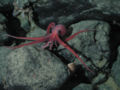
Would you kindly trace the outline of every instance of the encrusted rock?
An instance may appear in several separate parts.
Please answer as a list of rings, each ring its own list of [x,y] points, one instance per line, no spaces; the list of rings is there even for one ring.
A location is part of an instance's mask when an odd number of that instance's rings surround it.
[[[54,55],[48,51],[46,50],[40,50],[31,46],[27,46],[29,47],[25,47],[13,50],[12,52],[7,55],[5,61],[9,63],[6,63],[7,67],[6,68],[6,74],[4,76],[6,83],[5,87],[9,88],[13,87],[14,88],[16,86],[29,87],[29,90],[51,90],[59,88],[65,81],[68,78],[69,74],[67,67],[61,62],[59,58],[58,58]]]

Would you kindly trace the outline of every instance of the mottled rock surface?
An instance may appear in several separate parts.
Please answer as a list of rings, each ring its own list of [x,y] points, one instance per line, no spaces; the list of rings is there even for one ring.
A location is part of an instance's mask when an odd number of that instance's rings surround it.
[[[4,6],[5,5],[12,4],[14,0],[1,0],[0,3],[0,7]]]
[[[84,21],[71,25],[71,26],[73,29],[72,34],[73,34],[81,30],[86,30],[84,29],[92,30],[90,31],[81,33],[67,43],[71,46],[72,46],[72,48],[76,50],[76,51],[80,56],[83,60],[84,61],[89,62],[88,65],[90,68],[89,64],[90,65],[93,65],[89,63],[91,62],[93,62],[96,67],[101,68],[106,64],[109,59],[110,50],[109,45],[109,37],[110,27],[107,23],[99,21],[91,21],[87,20],[89,21]],[[78,64],[79,62],[79,60],[75,59]]]
[[[8,38],[6,30],[6,26],[3,22],[1,25],[0,23],[0,46],[3,45],[4,41]]]
[[[97,10],[103,10],[101,11],[105,14],[114,14],[112,13],[116,14],[120,14],[120,8],[119,10],[120,6],[120,1],[118,0],[113,0],[115,1],[111,0],[89,0],[91,3],[92,4],[97,6],[95,7],[99,9]]]
[[[92,90],[92,86],[89,84],[81,84],[77,86],[72,90]]]
[[[112,77],[109,77],[106,82],[102,82],[102,84],[98,85],[98,90],[120,90],[120,88],[116,83]]]
[[[6,83],[7,88],[10,88],[16,86],[21,86],[25,88],[25,87],[29,87],[29,90],[53,90],[59,88],[65,81],[69,75],[67,68],[60,60],[59,58],[58,58],[54,55],[46,50],[40,50],[31,46],[30,47],[26,47],[17,49],[12,51],[12,52],[7,55],[5,59],[7,63],[6,63],[7,65],[4,76]]]

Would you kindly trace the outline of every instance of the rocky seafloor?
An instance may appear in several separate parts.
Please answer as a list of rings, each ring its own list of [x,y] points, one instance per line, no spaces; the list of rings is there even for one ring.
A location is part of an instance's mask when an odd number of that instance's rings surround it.
[[[0,0],[0,90],[120,90],[120,30],[120,0]],[[85,30],[87,29],[91,31],[81,33],[76,36],[71,40],[65,43],[71,47],[94,73],[88,71],[80,61],[70,52],[66,48],[61,45],[59,45],[51,50],[49,48],[43,49],[40,48],[46,43],[43,42],[35,44],[22,47],[20,48],[12,49],[5,46],[15,46],[31,42],[30,41],[17,39],[7,36],[9,35],[25,37],[38,37],[46,35],[46,28],[51,22],[55,22],[57,24],[61,24],[65,26],[67,30],[65,37],[61,37],[64,42],[64,38],[66,38],[81,30]],[[72,69],[68,66],[72,64],[74,69]]]

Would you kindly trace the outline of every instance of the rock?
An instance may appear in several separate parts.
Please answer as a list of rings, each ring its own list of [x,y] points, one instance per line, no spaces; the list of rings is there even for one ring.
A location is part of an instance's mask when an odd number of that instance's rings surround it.
[[[31,25],[30,32],[27,33],[27,37],[36,37],[45,36],[46,32],[46,31],[42,29],[35,24],[33,20],[31,20]]]
[[[33,3],[37,0],[14,0],[14,5],[16,5],[19,9],[23,9],[24,7],[29,5],[29,3]]]
[[[6,19],[6,17],[2,14],[0,12],[0,16],[1,20],[0,18],[0,23],[5,23]]]
[[[102,81],[106,80],[106,75],[102,73],[100,73],[95,77],[94,78],[92,82],[92,84],[96,84],[101,82]]]
[[[36,20],[37,25],[41,26],[41,27],[45,28],[49,23],[54,21],[55,22],[64,24],[69,25],[67,24],[73,23],[74,20],[78,19],[78,18],[80,14],[81,11],[81,13],[84,12],[84,8],[89,9],[93,7],[89,4],[88,0],[84,1],[84,0],[77,1],[77,2],[73,0],[65,1],[64,0],[58,1],[41,0],[33,4],[33,9],[34,17],[33,15],[35,22]]]
[[[31,25],[30,32],[28,32],[26,36],[29,37],[36,37],[45,36],[46,34],[46,32],[35,24],[34,21],[31,21]],[[39,43],[35,45],[38,46],[39,49],[41,49],[41,45],[44,45],[46,43]]]
[[[26,7],[24,6],[29,4],[29,0],[14,0],[14,5],[20,9],[23,9],[21,8]]]
[[[120,70],[120,48],[119,46],[118,51],[117,59],[113,65],[112,70],[112,72],[111,72],[114,79],[118,86],[120,86],[120,77],[119,79],[120,75],[120,72],[119,74]]]
[[[0,7],[1,7],[5,5],[12,4],[14,0],[0,0]]]
[[[111,0],[89,0],[91,3],[92,4],[97,6],[95,7],[99,9],[97,10],[102,10],[104,14],[112,14],[112,13],[116,14],[120,14],[120,9],[119,11],[120,5],[120,1],[118,0],[113,0],[115,1]]]
[[[22,28],[27,32],[31,31],[30,30],[29,18],[28,17],[30,16],[25,15],[25,12],[20,12],[22,13],[18,16],[17,16],[20,21],[21,25]]]
[[[45,28],[49,23],[55,21],[53,22],[61,23],[67,26],[72,24],[81,20],[86,20],[90,19],[101,20],[109,22],[114,22],[112,21],[119,22],[120,18],[119,19],[120,14],[119,7],[120,9],[120,4],[119,0],[111,0],[107,1],[103,0],[82,0],[76,1],[72,0],[66,1],[62,0],[58,1],[40,0],[41,1],[36,1],[33,5],[33,11],[34,15],[33,16],[35,21],[37,25],[42,26],[40,27]]]
[[[110,27],[107,23],[100,21],[91,21],[87,20],[89,21],[83,21],[72,25],[70,26],[74,29],[73,30],[71,35],[81,30],[83,30],[88,29],[92,31],[84,32],[79,34],[75,37],[72,40],[68,41],[68,43],[80,56],[85,63],[90,67],[92,66],[92,62],[91,64],[92,61],[96,67],[101,68],[104,66],[109,59],[109,55],[110,51],[109,46],[109,37]],[[75,60],[76,64],[78,64],[81,62],[76,58]]]
[[[6,31],[6,27],[5,23],[6,19],[4,15],[0,13],[0,45],[2,45],[5,39],[6,40],[7,38],[6,33],[7,35]]]
[[[10,63],[5,63],[7,64],[6,71],[5,79],[7,88],[9,88],[17,86],[24,87],[28,87],[29,89],[30,90],[55,90],[59,88],[65,81],[68,78],[69,74],[67,67],[61,62],[59,58],[58,58],[53,54],[46,50],[40,50],[34,47],[30,46],[26,47],[25,47],[13,50],[13,51],[6,56],[6,61]]]
[[[89,84],[81,84],[72,89],[73,90],[93,90],[91,85]]]
[[[0,24],[0,46],[3,45],[4,41],[9,37],[5,34],[7,34],[6,29],[6,25],[4,24]]]
[[[99,85],[98,86],[98,90],[120,90],[120,86],[119,88],[112,77],[109,77],[107,81]]]
[[[32,32],[27,33],[27,37],[36,37],[45,36],[46,32],[42,29],[36,26],[36,28],[35,26],[33,30],[30,31]]]
[[[6,59],[6,57],[12,50],[5,47],[0,47],[0,73],[1,71],[0,76],[0,85],[2,81],[4,81],[6,74],[6,69],[8,61],[6,61],[5,57]]]

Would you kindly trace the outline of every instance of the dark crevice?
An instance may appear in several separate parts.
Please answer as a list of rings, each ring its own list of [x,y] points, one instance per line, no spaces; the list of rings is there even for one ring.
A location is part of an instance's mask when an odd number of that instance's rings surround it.
[[[6,30],[7,34],[13,35],[16,36],[25,36],[26,34],[25,30],[20,26],[21,24],[19,20],[20,19],[18,19],[12,15],[13,13],[13,8],[14,10],[13,5],[5,5],[4,7],[0,7],[0,11],[7,19],[7,21],[5,22],[7,29]],[[4,45],[9,45],[13,44],[14,41],[16,44],[17,45],[24,41],[25,40],[20,40],[9,37],[7,37],[9,38],[4,41]]]
[[[77,0],[78,3],[74,2],[72,3],[68,3],[62,2],[58,0],[55,1],[48,4],[50,5],[42,5],[42,8],[41,6],[37,6],[37,4],[34,5],[33,10],[33,18],[36,24],[37,25],[44,29],[46,29],[47,25],[51,22],[56,22],[54,23],[58,24],[59,18],[59,17],[63,16],[68,17],[70,14],[71,16],[73,12],[74,13],[79,14],[75,12],[81,12],[88,9],[95,7],[91,5],[88,1],[89,0]],[[70,25],[69,22],[65,22],[67,23],[61,23],[66,26]],[[45,19],[46,21],[44,22],[40,22],[43,21]],[[76,17],[75,15],[75,18],[73,14],[73,16],[75,19]],[[73,21],[74,20],[70,21],[73,22]],[[73,7],[75,8],[72,8]]]
[[[84,69],[82,69],[82,68],[79,64],[76,68],[76,72],[75,70],[74,74],[72,74],[69,78],[63,85],[64,86],[60,86],[62,87],[58,90],[74,90],[72,89],[81,83],[83,83],[90,84],[91,82],[91,80],[87,77],[86,77]]]
[[[30,90],[30,88],[26,86],[12,86],[14,87],[10,87],[7,89],[5,90]]]
[[[111,27],[110,36],[109,34],[110,38],[109,42],[110,48],[110,57],[109,60],[110,58],[109,63],[107,67],[108,68],[110,68],[111,70],[113,63],[117,60],[118,52],[118,47],[120,44],[120,25],[114,24],[113,23],[109,23]],[[119,17],[118,19],[120,19]],[[120,23],[120,22],[119,21],[119,23]]]
[[[2,84],[0,84],[0,90],[5,90],[4,87],[4,85]]]

